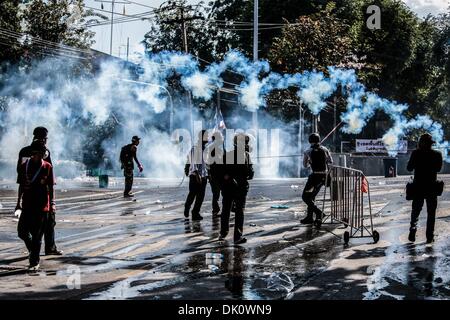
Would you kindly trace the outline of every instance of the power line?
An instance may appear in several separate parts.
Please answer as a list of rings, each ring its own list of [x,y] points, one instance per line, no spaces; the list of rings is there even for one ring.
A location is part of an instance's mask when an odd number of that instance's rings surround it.
[[[39,54],[47,56],[56,57],[62,57],[75,59],[80,60],[90,60],[89,58],[78,56],[69,55],[62,53],[51,53],[45,52],[41,47],[40,50],[33,50],[33,53]],[[11,47],[13,44],[9,42],[2,42],[0,39],[0,44],[9,47]]]
[[[11,31],[0,28],[0,33],[3,37],[8,39],[15,40],[17,44],[21,44],[20,38],[24,37],[29,38],[32,42],[31,44],[45,48],[50,47],[56,50],[62,51],[66,53],[75,54],[73,53],[80,54],[92,54],[92,51],[86,50],[65,45],[49,41],[43,40],[37,37],[34,37],[24,33],[14,32],[16,31]]]
[[[115,16],[116,15],[124,16],[125,17],[134,18],[144,16],[151,14],[155,14],[155,11],[153,10],[151,11],[147,11],[131,15],[121,13],[117,12],[114,11]],[[104,10],[105,9],[100,9],[88,6],[85,6],[85,7],[90,9],[107,13],[112,13],[113,11]]]
[[[116,12],[113,14],[122,16],[124,17],[116,19],[113,23],[114,24],[124,23],[136,21],[141,20],[141,21],[145,20],[149,20],[151,15],[155,14],[155,12],[153,11],[148,11],[140,13],[133,15],[129,15]],[[112,21],[100,21],[102,22],[93,23],[89,24],[88,22],[86,25],[88,27],[93,27],[97,26],[110,25]],[[90,9],[112,14],[113,12],[113,11],[104,10],[86,6],[86,7]]]
[[[133,1],[127,0],[128,3],[129,1],[129,3],[144,7],[150,8],[152,9],[159,10],[159,9],[148,5],[144,5],[144,4]]]

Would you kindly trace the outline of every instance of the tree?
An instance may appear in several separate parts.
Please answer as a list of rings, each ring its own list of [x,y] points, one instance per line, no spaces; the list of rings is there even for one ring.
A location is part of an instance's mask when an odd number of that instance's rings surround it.
[[[20,0],[10,0],[6,1],[0,1],[0,44],[1,48],[0,53],[0,63],[5,61],[14,63],[19,59],[20,45],[18,42],[11,41],[11,38],[5,33],[12,32],[20,32],[21,30],[19,12],[19,8]]]
[[[349,27],[330,14],[330,9],[310,16],[301,16],[293,23],[288,23],[283,29],[281,37],[275,37],[269,54],[269,58],[275,70],[285,73],[291,73],[302,72],[306,70],[316,70],[326,72],[328,66],[334,66],[338,65],[345,66],[351,62],[352,50],[352,43],[350,38],[346,34]]]
[[[48,41],[84,49],[89,48],[93,43],[94,32],[88,30],[84,23],[88,13],[84,9],[84,5],[82,0],[33,0],[27,5],[22,17],[25,23],[26,34]]]
[[[443,14],[437,17],[428,17],[426,22],[434,26],[435,32],[423,35],[432,39],[432,47],[429,54],[430,66],[427,86],[423,93],[423,97],[421,103],[423,109],[428,111],[434,119],[438,119],[443,126],[446,134],[446,138],[450,139],[450,133],[448,129],[450,128],[450,120],[449,116],[450,112],[450,50],[450,14]]]
[[[327,73],[327,67],[332,66],[350,67],[354,65],[354,60],[352,48],[352,40],[347,34],[349,27],[332,15],[333,5],[331,4],[323,11],[312,15],[299,17],[294,23],[288,23],[283,29],[281,36],[274,38],[271,49],[269,53],[269,59],[274,70],[279,72],[292,74],[315,70]],[[296,89],[273,92],[268,98],[268,109],[272,114],[275,113],[287,120],[291,120],[296,119],[298,112],[298,108],[293,108],[291,104],[284,104],[283,101],[298,101],[296,94]]]
[[[259,58],[268,59],[269,52],[274,38],[280,36],[282,29],[280,25],[288,21],[293,22],[300,16],[314,14],[325,8],[327,1],[321,0],[286,0],[282,1],[270,0],[259,0]],[[216,0],[209,4],[213,7],[211,18],[217,21],[217,28],[228,32],[229,45],[223,44],[219,44],[220,51],[227,51],[227,47],[237,48],[241,50],[251,57],[253,54],[253,28],[254,8],[253,1],[243,0]]]
[[[203,2],[196,6],[186,5],[186,0],[178,0],[174,1],[168,1],[162,4],[151,24],[150,31],[146,33],[143,43],[149,52],[172,51],[185,52],[182,25],[183,19],[185,22],[187,44],[189,53],[207,60],[213,59],[214,47],[214,26],[209,23],[208,16],[209,8],[203,7]]]

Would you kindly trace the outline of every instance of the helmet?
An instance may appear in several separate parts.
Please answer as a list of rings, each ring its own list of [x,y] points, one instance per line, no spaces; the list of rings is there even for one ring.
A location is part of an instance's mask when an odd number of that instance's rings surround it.
[[[314,143],[320,143],[320,137],[318,133],[312,133],[309,137],[309,143],[313,144]]]
[[[48,130],[44,127],[36,127],[33,131],[33,136],[37,138],[47,138]]]

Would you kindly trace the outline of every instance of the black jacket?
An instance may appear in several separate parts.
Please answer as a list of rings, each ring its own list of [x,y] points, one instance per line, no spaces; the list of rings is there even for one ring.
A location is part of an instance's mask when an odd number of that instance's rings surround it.
[[[416,149],[412,153],[407,166],[407,171],[414,171],[414,182],[420,189],[424,190],[428,189],[433,186],[437,179],[437,174],[442,168],[443,163],[442,154],[434,149],[427,150]]]
[[[249,187],[248,180],[253,180],[254,172],[249,153],[245,152],[243,159],[238,159],[237,152],[234,150],[225,153],[223,159],[223,164],[218,165],[216,166],[217,174],[220,178],[219,182],[222,190],[236,189],[234,190],[239,191],[247,192]]]

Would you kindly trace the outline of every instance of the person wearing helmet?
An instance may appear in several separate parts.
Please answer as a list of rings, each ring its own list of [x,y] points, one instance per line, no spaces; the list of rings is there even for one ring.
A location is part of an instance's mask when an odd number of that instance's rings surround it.
[[[41,143],[35,142],[30,147],[30,158],[24,163],[19,166],[17,182],[19,185],[18,199],[16,208],[23,210],[19,217],[18,230],[18,235],[24,242],[29,252],[29,269],[33,271],[38,270],[40,259],[41,240],[45,230],[47,217],[48,213],[55,212],[54,193],[54,181],[53,168],[51,164],[43,160],[46,149]]]
[[[36,127],[33,131],[33,139],[31,144],[21,149],[19,153],[17,164],[17,174],[21,166],[31,158],[31,151],[33,150],[33,146],[40,145],[45,149],[43,156],[43,160],[47,162],[52,165],[51,155],[50,151],[46,146],[48,138],[48,132],[47,128],[43,127]],[[46,217],[44,234],[45,250],[45,255],[62,255],[63,251],[57,249],[55,241],[55,229],[56,223],[55,212],[48,212]]]
[[[124,171],[125,182],[124,195],[125,198],[130,198],[135,196],[131,192],[133,184],[134,172],[134,160],[138,166],[139,172],[143,172],[143,167],[137,158],[137,147],[140,142],[140,138],[137,136],[133,136],[132,139],[131,144],[125,145],[121,150],[120,157],[121,167]]]
[[[425,200],[427,205],[427,218],[426,235],[427,243],[432,243],[434,240],[434,234],[435,218],[437,206],[437,194],[436,190],[437,180],[437,173],[442,169],[443,161],[441,152],[431,149],[435,142],[430,134],[423,134],[420,138],[418,144],[418,148],[412,152],[407,167],[407,171],[414,171],[414,178],[413,182],[414,190],[413,195],[409,237],[409,241],[414,242],[416,238],[417,225],[420,213],[423,207]]]
[[[320,144],[320,136],[316,133],[312,133],[309,138],[310,148],[304,152],[303,165],[306,168],[311,168],[312,172],[309,176],[303,191],[302,198],[307,205],[307,216],[299,222],[303,224],[313,224],[314,220],[313,216],[315,213],[316,219],[316,223],[320,224],[322,219],[322,211],[315,205],[315,199],[321,188],[325,183],[327,172],[327,165],[333,163],[329,150]]]
[[[185,174],[189,179],[189,192],[185,202],[184,217],[189,218],[189,212],[193,203],[195,204],[192,210],[192,221],[199,221],[203,219],[200,213],[201,208],[205,195],[207,183],[207,178],[208,174],[204,154],[207,142],[207,134],[206,130],[200,130],[197,144],[192,147],[187,157],[187,161],[184,168]]]
[[[250,136],[243,133],[237,133],[234,137],[234,149],[224,154],[223,164],[219,165],[220,183],[223,198],[222,203],[221,227],[219,240],[224,240],[228,234],[229,228],[230,213],[234,202],[235,207],[234,244],[243,244],[248,240],[243,237],[244,212],[249,185],[248,180],[253,179],[254,173],[253,167],[250,156]]]

